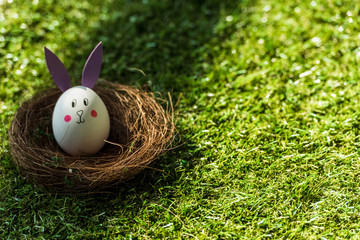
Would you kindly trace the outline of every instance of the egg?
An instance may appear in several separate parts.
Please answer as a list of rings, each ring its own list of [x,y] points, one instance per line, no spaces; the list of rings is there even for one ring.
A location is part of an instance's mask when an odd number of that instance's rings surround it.
[[[99,77],[101,69],[103,49],[102,48],[102,42],[99,42],[89,56],[84,66],[82,76],[82,86],[71,87],[71,80],[67,71],[64,65],[58,57],[51,51],[48,48],[44,47],[45,60],[49,71],[57,86],[63,93],[57,101],[53,112],[52,121],[53,134],[57,142],[62,149],[69,154],[75,156],[80,156],[94,154],[98,152],[104,146],[105,142],[109,135],[110,129],[110,120],[108,112],[104,103],[101,99],[92,89],[96,83]]]
[[[83,86],[77,86],[68,89],[62,94],[56,103],[53,113],[52,120],[52,125],[54,137],[61,148],[70,155],[77,156],[83,156],[97,153],[104,146],[105,142],[109,135],[110,129],[110,118],[106,106],[100,97],[90,88]]]

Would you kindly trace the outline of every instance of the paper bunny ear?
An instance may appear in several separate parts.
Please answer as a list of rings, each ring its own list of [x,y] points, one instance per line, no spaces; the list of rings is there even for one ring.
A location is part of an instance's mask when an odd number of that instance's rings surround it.
[[[50,73],[55,82],[61,91],[64,92],[71,87],[71,81],[69,76],[64,65],[60,60],[55,54],[45,47],[44,46],[45,57],[47,66]]]
[[[102,42],[100,42],[94,49],[88,58],[86,63],[85,64],[82,75],[82,86],[85,86],[92,89],[97,81],[100,74],[102,62],[102,57],[103,53],[102,46]]]

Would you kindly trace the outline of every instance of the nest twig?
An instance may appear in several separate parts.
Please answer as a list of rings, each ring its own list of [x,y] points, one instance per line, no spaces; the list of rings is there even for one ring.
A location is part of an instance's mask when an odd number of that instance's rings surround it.
[[[61,93],[58,89],[49,90],[34,99],[23,104],[18,110],[11,124],[9,132],[12,156],[21,171],[26,177],[50,190],[60,193],[90,193],[105,190],[132,178],[156,159],[162,153],[168,149],[174,139],[175,127],[173,119],[173,107],[171,102],[164,101],[168,105],[165,110],[156,100],[152,93],[147,93],[131,87],[103,81],[103,86],[93,88],[104,102],[107,107],[110,117],[110,135],[103,149],[95,155],[78,157],[68,155],[58,146],[53,136],[51,124],[54,106]]]

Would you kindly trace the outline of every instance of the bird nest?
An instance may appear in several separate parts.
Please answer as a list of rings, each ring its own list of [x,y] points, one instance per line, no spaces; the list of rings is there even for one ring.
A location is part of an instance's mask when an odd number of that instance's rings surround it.
[[[171,102],[163,100],[163,104],[167,106],[165,110],[158,102],[154,95],[128,86],[103,81],[102,85],[93,89],[101,98],[107,107],[110,117],[110,135],[101,151],[94,155],[77,157],[71,156],[64,152],[58,145],[52,133],[52,115],[55,104],[62,92],[57,89],[49,90],[22,105],[18,110],[11,124],[9,132],[12,156],[19,169],[27,178],[51,191],[59,193],[90,193],[104,191],[132,178],[156,159],[160,154],[169,149],[174,138],[175,126],[173,119],[173,110]]]

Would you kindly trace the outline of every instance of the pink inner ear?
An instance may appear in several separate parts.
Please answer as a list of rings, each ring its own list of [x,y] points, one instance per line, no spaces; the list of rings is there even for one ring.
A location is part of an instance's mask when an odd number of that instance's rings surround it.
[[[66,115],[64,118],[65,123],[66,122],[69,122],[71,120],[71,116],[70,115]]]
[[[97,118],[97,112],[94,110],[91,111],[91,116],[95,118],[96,116]]]

